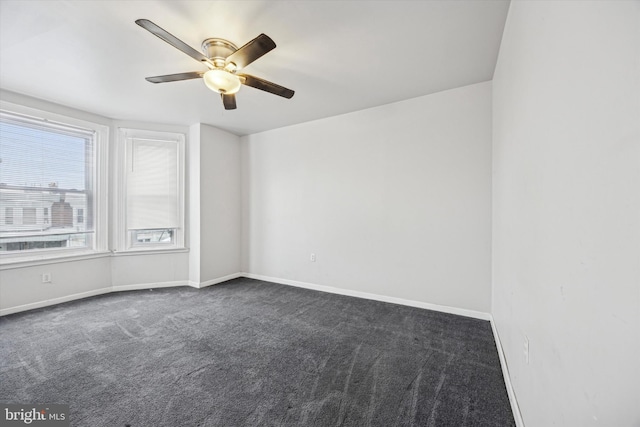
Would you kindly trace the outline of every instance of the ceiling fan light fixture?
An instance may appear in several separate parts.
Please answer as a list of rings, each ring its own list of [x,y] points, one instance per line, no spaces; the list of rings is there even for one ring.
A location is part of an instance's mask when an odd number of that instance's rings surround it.
[[[203,76],[203,80],[208,88],[218,93],[229,95],[237,93],[241,87],[241,83],[239,77],[223,69],[214,69],[206,72]]]

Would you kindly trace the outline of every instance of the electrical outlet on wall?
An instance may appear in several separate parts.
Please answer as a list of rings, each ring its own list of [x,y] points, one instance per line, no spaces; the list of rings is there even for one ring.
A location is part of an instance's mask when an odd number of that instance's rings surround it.
[[[51,273],[44,273],[41,275],[42,281],[42,283],[51,283]]]
[[[529,341],[528,337],[525,335],[524,337],[523,352],[526,365],[527,364],[529,364],[530,357],[529,356],[529,352],[530,348]]]
[[[316,255],[315,253],[311,253],[310,256],[310,261],[312,262],[316,262]]]

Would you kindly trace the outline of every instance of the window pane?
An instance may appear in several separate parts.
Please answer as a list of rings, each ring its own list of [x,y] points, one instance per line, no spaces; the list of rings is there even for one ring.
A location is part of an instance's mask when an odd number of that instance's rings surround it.
[[[8,225],[12,225],[13,223],[13,208],[11,207],[6,207],[5,210],[5,224]]]
[[[34,207],[27,207],[23,208],[23,224],[26,225],[35,225],[36,223],[36,208]]]
[[[0,251],[18,251],[66,247],[92,247],[92,234],[94,141],[92,132],[3,113],[0,118],[0,214],[5,213],[0,219]],[[73,215],[74,210],[81,213],[76,219]]]
[[[173,244],[175,231],[174,229],[154,229],[150,230],[135,230],[131,231],[132,243],[133,246],[137,245],[152,244]]]
[[[171,141],[156,141],[132,139],[129,143],[130,154],[130,168],[127,179],[127,223],[129,229],[174,228],[178,226],[179,220],[178,155],[178,144]]]

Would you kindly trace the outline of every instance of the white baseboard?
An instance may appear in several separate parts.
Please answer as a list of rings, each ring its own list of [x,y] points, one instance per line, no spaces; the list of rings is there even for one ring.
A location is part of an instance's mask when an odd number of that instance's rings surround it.
[[[2,316],[20,312],[49,306],[62,303],[80,299],[108,293],[112,292],[112,288],[108,287],[74,294],[27,304],[12,307],[4,309],[0,309],[0,316]]]
[[[507,392],[512,410],[516,425],[516,427],[525,427],[524,423],[510,378],[507,363],[496,326],[492,315],[490,317],[490,322],[499,357],[504,380]]]
[[[325,292],[361,298],[391,303],[419,308],[459,315],[488,321],[492,318],[489,313],[423,302],[364,292],[315,284],[284,279],[248,273],[241,273],[242,277],[282,284]]]
[[[213,279],[197,284],[194,282],[190,282],[190,285],[195,287],[198,288],[202,288],[213,285],[217,284],[243,276],[243,274],[241,273],[235,273],[229,275],[214,279]],[[193,285],[195,284],[196,286]]]
[[[111,288],[113,292],[140,290],[169,287],[186,286],[190,285],[188,281],[170,281],[166,282],[159,282],[139,284],[124,285],[114,286]]]
[[[119,285],[101,289],[74,294],[42,301],[1,309],[0,310],[0,316],[2,316],[53,305],[103,294],[115,292],[152,289],[159,288],[183,286],[190,286],[198,289],[224,282],[235,278],[242,277],[242,273],[235,273],[233,274],[199,283],[191,281],[175,281],[159,282],[124,285]]]
[[[103,294],[114,292],[160,288],[168,287],[185,286],[190,284],[186,281],[172,281],[168,282],[161,282],[138,284],[125,285],[115,286],[89,291],[68,295],[61,297],[36,302],[2,309],[0,309],[0,316],[12,314],[20,312],[44,307]]]

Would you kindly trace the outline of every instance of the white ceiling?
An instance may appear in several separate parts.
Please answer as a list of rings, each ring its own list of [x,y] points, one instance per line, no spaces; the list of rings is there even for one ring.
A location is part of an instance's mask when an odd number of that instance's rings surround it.
[[[347,1],[19,1],[0,0],[0,88],[72,107],[115,119],[187,125],[200,122],[243,135],[363,109],[492,79],[508,7],[508,0]],[[218,94],[209,90],[200,79],[160,84],[147,83],[144,77],[207,69],[196,61],[135,24],[137,18],[147,18],[199,51],[202,40],[211,37],[225,38],[240,46],[262,33],[269,35],[278,47],[242,71],[296,90],[295,96],[289,100],[245,86],[237,95],[238,110],[225,111]]]

